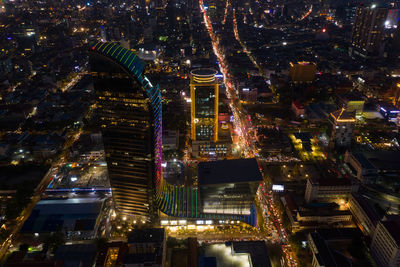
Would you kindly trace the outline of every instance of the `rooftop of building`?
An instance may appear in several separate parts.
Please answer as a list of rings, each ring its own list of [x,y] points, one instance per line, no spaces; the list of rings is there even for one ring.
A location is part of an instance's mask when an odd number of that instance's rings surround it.
[[[299,216],[302,217],[321,217],[338,216],[342,216],[351,215],[351,212],[348,210],[341,210],[323,209],[317,209],[319,210],[313,209],[315,210],[304,210],[298,211]]]
[[[309,177],[309,181],[312,185],[327,186],[349,186],[356,183],[357,182],[353,179],[349,178],[323,178],[311,177],[310,179]]]
[[[357,228],[353,228],[347,227],[349,228],[339,228],[321,229],[317,229],[316,231],[321,237],[327,241],[351,240],[355,238],[354,237],[362,235],[361,231]]]
[[[217,74],[218,72],[216,70],[209,68],[197,68],[199,69],[195,69],[190,72],[192,75],[199,76],[213,76]]]
[[[400,170],[400,151],[372,151],[368,152],[358,153],[353,153],[353,156],[359,161],[363,168],[372,169],[376,169],[390,171],[395,171]]]
[[[354,110],[353,112],[346,111],[343,107],[342,109],[335,111],[331,113],[331,117],[333,117],[336,122],[355,122],[355,114]]]
[[[364,101],[366,97],[359,91],[358,90],[354,90],[352,91],[341,94],[340,93],[337,97],[341,100],[348,102],[349,101]]]
[[[291,67],[292,66],[296,65],[307,66],[315,66],[317,65],[313,62],[303,61],[300,61],[296,62],[290,62]]]
[[[381,222],[384,227],[386,228],[389,233],[393,238],[398,246],[400,246],[400,220],[389,220],[387,221],[383,221]]]
[[[376,169],[375,166],[373,166],[365,156],[363,153],[352,153],[352,156],[361,164],[362,168],[369,169]]]
[[[198,165],[198,173],[199,185],[218,184],[229,183],[252,182],[257,182],[262,181],[262,176],[259,169],[257,162],[255,158],[245,159],[225,160],[205,162],[200,162]]]
[[[246,253],[250,254],[251,262],[252,266],[263,267],[271,267],[271,265],[269,255],[267,250],[266,243],[263,241],[242,241],[240,242],[232,242],[232,246],[235,253]]]
[[[164,241],[165,235],[165,230],[162,228],[152,228],[148,229],[134,229],[129,233],[128,238],[128,243],[161,243]]]
[[[92,244],[73,244],[71,245],[63,245],[58,248],[54,256],[55,262],[62,262],[62,266],[92,266],[96,252],[96,245]]]
[[[47,233],[56,231],[60,229],[65,229],[69,231],[88,231],[93,230],[96,223],[97,218],[100,213],[103,201],[96,198],[76,198],[72,199],[41,200],[35,207],[33,211],[22,227],[21,232],[24,233]]]
[[[342,254],[330,248],[327,243],[324,239],[319,233],[315,232],[311,232],[310,235],[315,245],[316,249],[318,252],[316,255],[317,260],[320,266],[333,267],[342,266],[344,267],[348,266],[352,266],[351,261]]]
[[[147,229],[135,229],[130,232],[128,236],[128,246],[134,246],[137,244],[141,244],[140,247],[142,247],[142,244],[149,244],[147,243],[157,244],[151,249],[137,250],[135,249],[131,251],[128,248],[128,251],[124,251],[121,255],[124,264],[150,263],[151,262],[161,264],[162,260],[163,249],[163,245],[165,237],[165,232],[164,228],[151,228]]]
[[[298,100],[294,100],[296,101],[293,101],[293,105],[298,109],[304,109],[305,108],[303,104],[301,104]]]

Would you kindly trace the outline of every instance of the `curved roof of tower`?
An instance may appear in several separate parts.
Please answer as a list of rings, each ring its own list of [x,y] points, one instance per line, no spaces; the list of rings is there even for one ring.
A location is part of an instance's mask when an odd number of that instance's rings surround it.
[[[207,68],[197,68],[199,69],[195,69],[191,71],[191,74],[197,76],[213,76],[217,74],[218,73],[215,69]]]
[[[99,42],[90,44],[90,50],[91,50],[108,57],[116,61],[122,65],[133,74],[137,77],[140,78],[143,72],[145,65],[133,52],[121,46],[117,43],[111,42],[103,42],[99,41]]]

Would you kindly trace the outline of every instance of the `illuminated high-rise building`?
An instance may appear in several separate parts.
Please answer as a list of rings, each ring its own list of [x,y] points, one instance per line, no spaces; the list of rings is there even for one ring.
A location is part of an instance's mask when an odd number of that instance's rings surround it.
[[[205,68],[202,68],[191,71],[190,87],[191,99],[191,137],[193,141],[211,141],[218,142],[218,97],[219,89],[218,82],[215,76],[217,71]]]
[[[378,54],[382,44],[383,38],[384,37],[383,33],[388,12],[388,8],[379,8],[374,4],[367,7],[358,7],[356,12],[351,40],[350,54],[365,57]]]
[[[202,219],[231,220],[240,221],[255,225],[254,214],[216,214],[203,212],[200,208],[200,195],[197,187],[173,185],[166,182],[162,176],[162,99],[160,90],[158,86],[154,86],[144,74],[144,65],[134,53],[116,43],[110,42],[99,42],[89,45],[90,57],[90,65],[94,88],[96,93],[98,116],[102,132],[109,178],[112,190],[113,199],[118,213],[122,215],[132,216],[140,220],[151,220],[156,218],[159,212],[172,217],[178,217],[193,220]],[[214,105],[217,100],[218,85],[215,80],[215,71],[211,71],[213,79],[207,80],[205,76],[201,76],[197,83],[212,85],[212,92],[206,95],[200,94],[198,98],[204,101],[211,101]],[[217,119],[216,106],[208,107],[213,122]],[[201,86],[194,86],[199,90],[205,89]],[[199,116],[206,110],[199,110]]]
[[[157,193],[162,181],[161,164],[162,159],[161,120],[161,94],[158,86],[154,87],[143,73],[144,65],[135,54],[115,43],[107,42],[99,42],[90,46],[90,65],[97,102],[99,120],[102,131],[108,171],[113,197],[117,211],[121,214],[148,218],[157,211],[155,204]]]

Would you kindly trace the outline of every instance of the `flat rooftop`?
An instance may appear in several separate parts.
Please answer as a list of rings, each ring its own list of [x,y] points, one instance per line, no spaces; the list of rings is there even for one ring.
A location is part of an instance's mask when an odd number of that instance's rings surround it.
[[[164,239],[165,235],[165,230],[162,228],[153,228],[149,229],[134,229],[129,233],[128,238],[128,243],[162,243]]]
[[[245,159],[225,160],[205,162],[200,162],[198,165],[198,175],[199,185],[220,184],[229,183],[252,182],[257,182],[262,181],[262,176],[259,169],[257,162],[255,158]]]
[[[95,198],[75,198],[72,199],[41,200],[35,207],[33,211],[22,227],[21,232],[24,233],[34,233],[53,232],[62,229],[70,231],[88,231],[93,230],[97,219],[101,211],[103,200]]]
[[[383,170],[392,171],[396,171],[400,170],[400,152],[398,151],[375,151],[371,152],[367,152],[363,153],[363,155],[373,166],[382,171]]]
[[[244,253],[248,253],[250,255],[251,261],[251,266],[264,267],[271,267],[270,259],[267,250],[266,243],[263,241],[244,241],[240,242],[233,242],[232,245],[234,252],[238,254]]]

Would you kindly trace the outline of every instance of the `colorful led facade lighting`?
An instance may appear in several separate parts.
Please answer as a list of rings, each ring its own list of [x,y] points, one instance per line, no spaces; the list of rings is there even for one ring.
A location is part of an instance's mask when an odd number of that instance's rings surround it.
[[[98,42],[90,46],[91,55],[90,60],[91,69],[99,108],[99,117],[102,128],[106,158],[113,196],[117,209],[121,214],[149,217],[155,212],[154,203],[159,202],[163,199],[162,190],[163,183],[162,178],[162,117],[161,94],[159,86],[154,86],[143,73],[144,65],[135,54],[115,43],[107,42]]]
[[[162,99],[159,85],[154,86],[144,74],[144,65],[134,53],[112,42],[97,42],[89,45],[91,71],[97,98],[100,121],[102,129],[107,163],[114,201],[118,212],[125,215],[150,217],[158,212],[174,217],[231,220],[239,220],[255,226],[256,220],[255,212],[251,215],[207,214],[201,213],[198,207],[199,203],[199,194],[197,188],[171,185],[164,180],[162,174]],[[218,84],[214,84],[216,100],[218,95]],[[203,78],[210,82],[207,77],[200,77],[200,82]]]

